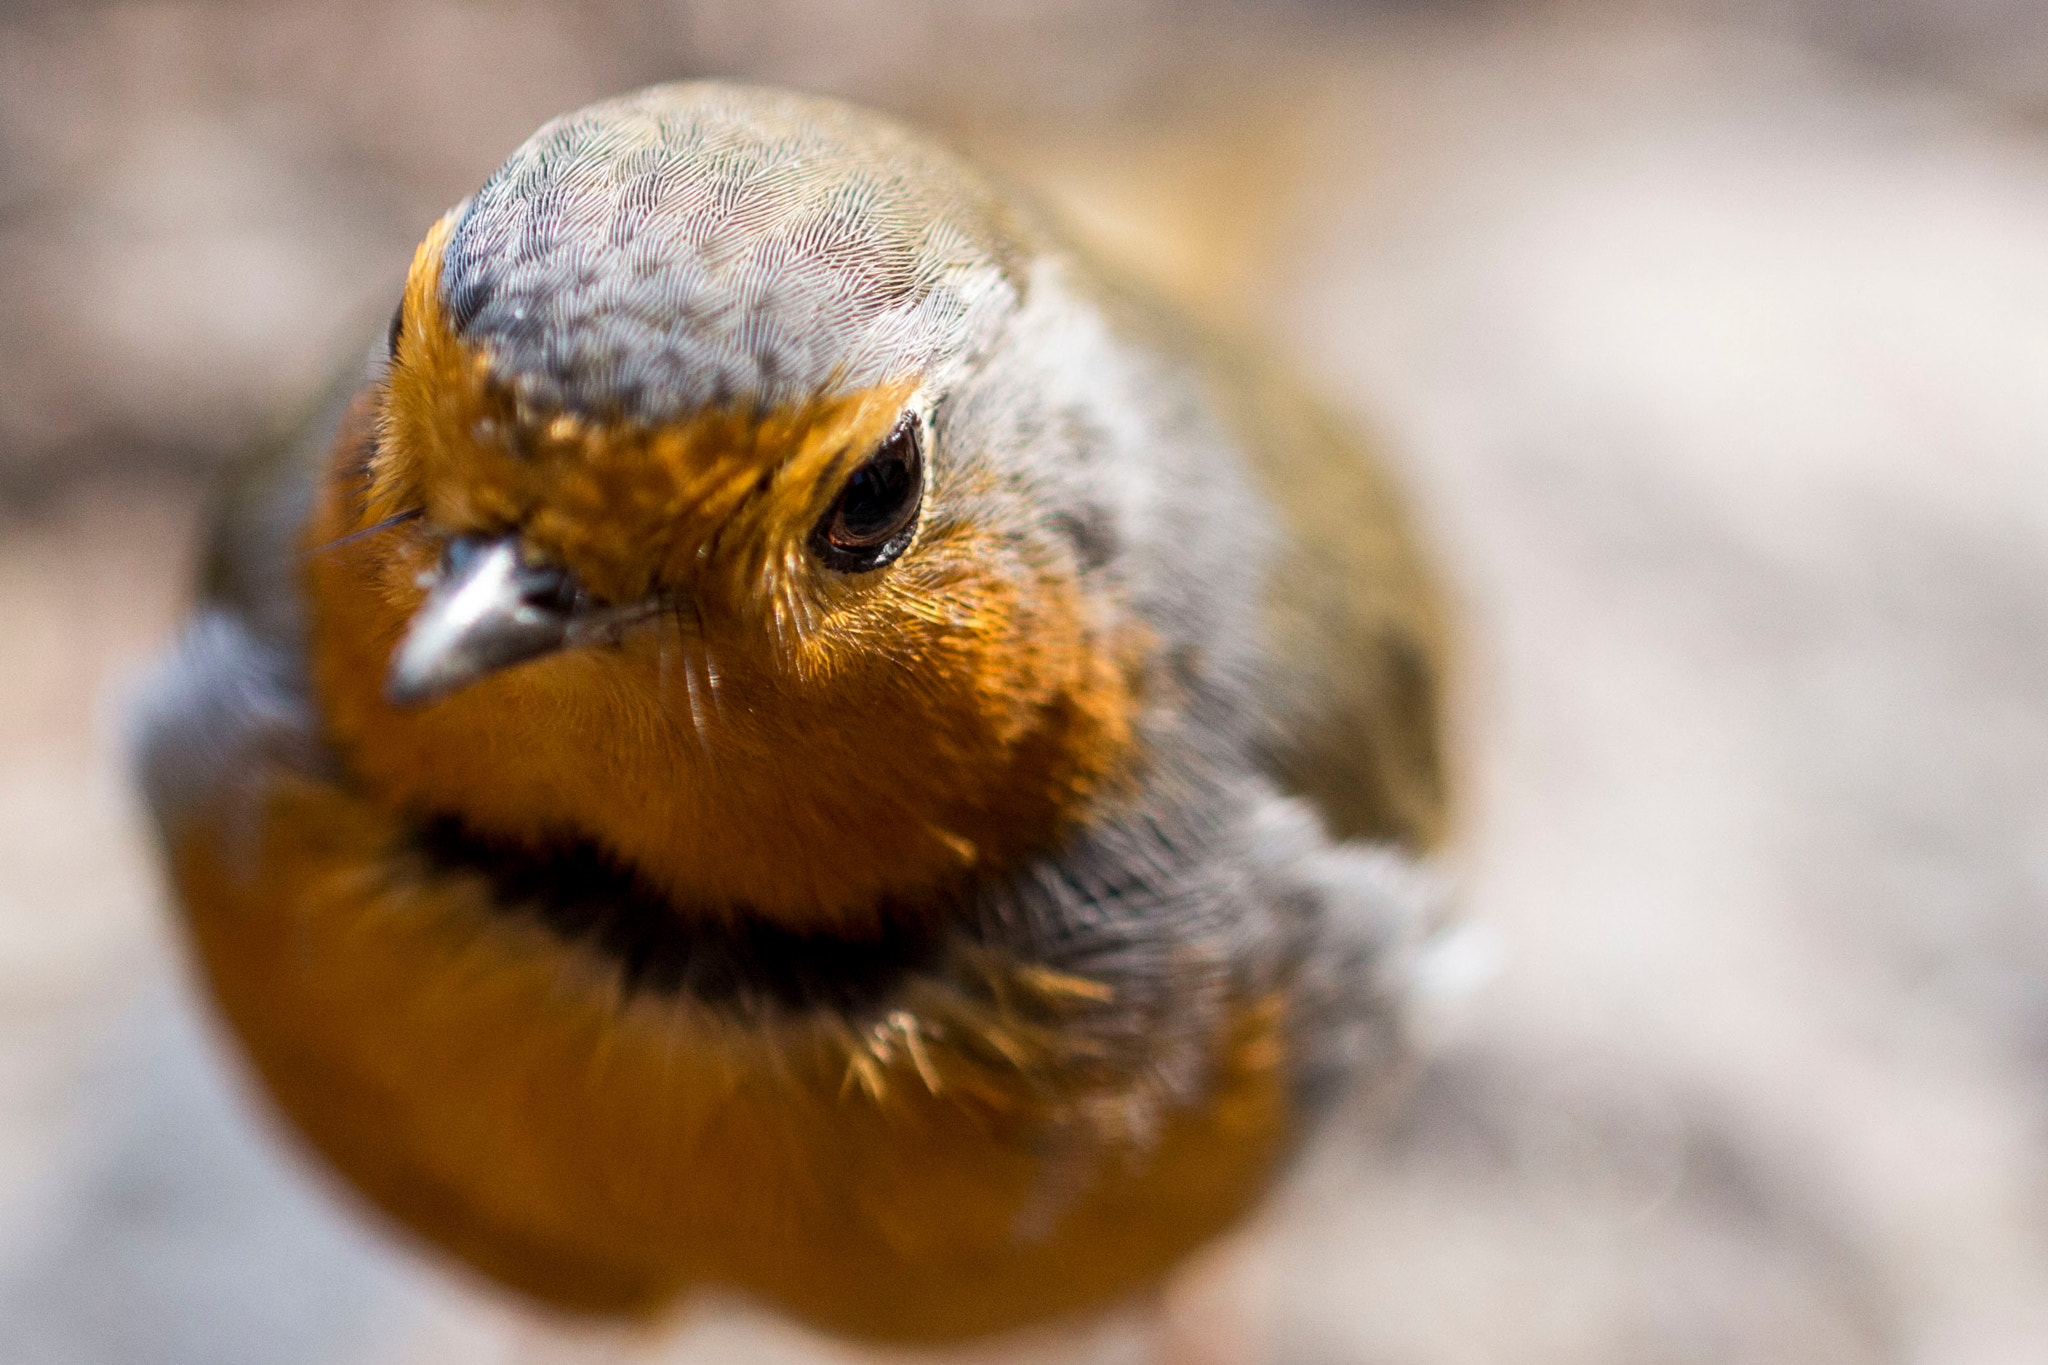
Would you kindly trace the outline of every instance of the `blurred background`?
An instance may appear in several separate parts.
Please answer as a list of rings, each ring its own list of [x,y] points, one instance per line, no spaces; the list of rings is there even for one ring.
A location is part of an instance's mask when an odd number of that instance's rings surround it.
[[[375,1231],[279,1138],[191,998],[119,753],[124,697],[183,609],[208,471],[296,416],[385,318],[414,242],[542,120],[599,96],[667,77],[721,74],[844,94],[919,120],[1040,189],[1090,239],[1212,319],[1264,340],[1386,437],[1464,607],[1466,827],[1452,871],[1467,930],[1438,961],[1427,1067],[1405,1109],[1344,1123],[1265,1218],[1167,1296],[1168,1348],[1133,1323],[990,1355],[1337,1365],[1710,1365],[1725,1362],[2035,1365],[2048,1360],[2048,7],[2037,0],[1560,0],[1556,3],[1297,0],[620,0],[598,3],[15,3],[0,5],[0,1365],[395,1365],[867,1359],[735,1307],[715,1307],[665,1333],[623,1337],[539,1320]]]

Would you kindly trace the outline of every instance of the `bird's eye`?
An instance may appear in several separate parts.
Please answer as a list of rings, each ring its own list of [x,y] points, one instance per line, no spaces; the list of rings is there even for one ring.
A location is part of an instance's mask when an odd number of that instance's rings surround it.
[[[869,572],[893,561],[910,545],[923,490],[922,454],[919,424],[914,416],[907,415],[848,480],[811,535],[811,547],[827,567],[843,573]]]

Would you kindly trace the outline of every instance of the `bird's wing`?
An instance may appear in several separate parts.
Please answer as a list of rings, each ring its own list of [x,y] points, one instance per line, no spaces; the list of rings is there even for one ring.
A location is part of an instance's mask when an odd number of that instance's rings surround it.
[[[1241,442],[1281,521],[1282,542],[1265,589],[1266,633],[1273,658],[1278,714],[1269,748],[1272,773],[1283,787],[1314,800],[1334,837],[1383,841],[1426,852],[1446,834],[1449,801],[1443,731],[1449,634],[1444,608],[1393,474],[1377,447],[1283,379],[1233,358],[1223,362],[1217,385]]]
[[[131,723],[130,749],[146,803],[164,835],[220,794],[222,783],[255,767],[248,761],[259,752],[304,768],[319,762],[305,672],[304,620],[299,571],[306,552],[301,536],[317,483],[338,440],[368,441],[370,427],[362,404],[363,374],[353,365],[292,436],[257,447],[227,472],[209,528],[199,604],[179,641],[143,689]]]

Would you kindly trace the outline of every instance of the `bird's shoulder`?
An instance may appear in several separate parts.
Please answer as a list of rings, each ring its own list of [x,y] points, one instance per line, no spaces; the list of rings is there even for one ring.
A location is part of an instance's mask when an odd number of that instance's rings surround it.
[[[1282,531],[1263,594],[1264,635],[1272,653],[1276,725],[1267,745],[1270,769],[1282,784],[1313,799],[1336,837],[1391,841],[1417,850],[1434,847],[1445,837],[1449,800],[1443,730],[1451,646],[1447,613],[1390,446],[1272,367],[1229,353],[1215,361],[1227,414]]]
[[[1386,437],[1339,410],[1267,353],[1171,308],[1145,290],[1090,262],[1092,297],[1130,347],[1151,357],[1164,378],[1152,387],[1202,409],[1199,423],[1161,419],[1152,458],[1181,472],[1196,447],[1207,465],[1229,464],[1240,482],[1211,479],[1197,536],[1225,550],[1206,559],[1207,577],[1222,582],[1245,574],[1255,579],[1255,680],[1242,699],[1260,715],[1255,741],[1265,773],[1286,790],[1312,800],[1332,835],[1428,850],[1442,843],[1450,804],[1443,726],[1453,641],[1446,604],[1400,475],[1399,451]],[[1218,492],[1236,486],[1260,504],[1256,511],[1218,504]],[[1264,534],[1249,538],[1242,528],[1256,520]],[[1239,556],[1234,547],[1250,539],[1258,547]]]
[[[364,369],[351,363],[303,415],[247,449],[220,473],[207,522],[195,607],[180,636],[141,687],[129,719],[129,750],[147,806],[166,836],[219,800],[225,785],[270,760],[311,772],[324,766],[306,672],[304,600],[300,580],[304,530],[318,484],[340,444],[367,450],[373,428]]]

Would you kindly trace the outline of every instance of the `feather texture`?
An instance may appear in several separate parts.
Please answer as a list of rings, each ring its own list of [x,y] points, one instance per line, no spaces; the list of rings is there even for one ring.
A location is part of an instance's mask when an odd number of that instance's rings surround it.
[[[209,599],[165,670],[137,746],[201,963],[274,1096],[311,1142],[396,1219],[505,1282],[570,1307],[648,1311],[701,1282],[735,1286],[843,1331],[913,1341],[969,1335],[1100,1305],[1145,1286],[1252,1204],[1337,1086],[1385,1071],[1401,1048],[1394,961],[1429,899],[1415,862],[1445,827],[1437,716],[1444,629],[1385,475],[1303,398],[1104,277],[1029,208],[896,125],[828,102],[719,85],[650,90],[552,123],[428,238],[414,267],[392,357],[290,452],[252,468],[224,515]],[[562,569],[626,623],[602,639],[497,673],[430,707],[399,709],[382,697],[385,663],[450,537],[489,532]],[[831,574],[803,546],[842,478],[907,409],[930,427],[923,519],[899,562],[870,574]]]

